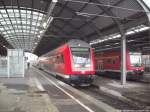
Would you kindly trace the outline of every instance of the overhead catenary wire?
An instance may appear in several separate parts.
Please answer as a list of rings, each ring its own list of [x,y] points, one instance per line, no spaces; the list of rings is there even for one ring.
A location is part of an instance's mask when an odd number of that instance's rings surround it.
[[[109,5],[97,3],[91,2],[82,1],[74,0],[63,0],[67,2],[71,2],[83,4],[95,5],[99,6],[108,7],[119,9],[125,10],[128,11],[139,12],[150,13],[150,12],[147,12],[143,10],[133,9],[123,7],[115,6],[109,4]]]
[[[98,3],[90,2],[75,0],[63,0],[63,1],[76,3],[85,4],[93,5],[107,7],[115,8],[119,10],[122,9],[123,10],[137,12],[150,13],[150,12],[147,12],[143,10],[133,9],[122,7],[111,5],[102,4]],[[138,19],[126,18],[128,17],[123,18],[118,16],[112,16],[100,14],[94,13],[96,14],[93,14],[85,12],[75,12],[77,15],[87,17],[85,18],[90,18],[92,16],[96,16],[108,18],[111,18],[123,20],[123,19],[128,20],[132,20],[133,21]],[[75,19],[67,17],[52,17],[55,19],[59,19],[70,20],[76,21],[80,21],[82,20],[77,18]]]
[[[88,19],[81,18],[77,18],[65,17],[57,16],[53,16],[54,19],[61,19],[66,20],[79,21],[87,21],[90,17],[94,16],[95,18],[95,16],[99,17],[112,18],[121,20],[125,20],[134,21],[139,19],[137,19],[123,18],[115,16],[104,15],[96,14],[97,13],[93,14],[84,12],[77,12],[75,13],[79,16],[83,16],[87,18]]]
[[[69,17],[65,17],[57,16],[58,17],[54,16],[52,17],[55,19],[62,19],[67,20],[80,21],[85,21],[85,19],[76,18],[74,19]]]
[[[97,16],[101,17],[110,18],[119,19],[124,20],[122,19],[131,20],[137,20],[137,19],[123,18],[116,16],[103,15],[95,13],[95,14],[88,13],[84,12],[75,12],[79,15],[88,17],[89,16],[95,16],[99,17]]]

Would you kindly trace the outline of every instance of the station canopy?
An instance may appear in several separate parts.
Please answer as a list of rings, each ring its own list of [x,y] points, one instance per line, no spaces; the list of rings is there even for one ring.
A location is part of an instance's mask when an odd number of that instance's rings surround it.
[[[0,46],[10,48],[20,48],[26,51],[32,52],[38,55],[41,55],[55,48],[71,39],[79,39],[84,40],[90,44],[94,47],[96,51],[100,51],[104,49],[112,48],[120,45],[120,39],[122,36],[122,32],[126,35],[130,44],[134,43],[138,45],[142,49],[149,46],[149,33],[147,33],[149,29],[149,20],[148,20],[149,8],[146,2],[142,0],[1,0],[0,5],[0,22],[1,44]],[[148,10],[144,10],[143,6],[147,8]],[[140,34],[146,35],[144,37]],[[4,40],[6,41],[4,45]]]

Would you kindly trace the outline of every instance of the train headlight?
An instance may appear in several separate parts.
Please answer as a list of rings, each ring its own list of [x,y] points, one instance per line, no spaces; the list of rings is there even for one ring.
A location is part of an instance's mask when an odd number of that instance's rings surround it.
[[[75,65],[73,66],[77,68],[81,66],[79,64],[75,64]]]
[[[86,64],[85,67],[91,67],[91,65],[90,64]]]

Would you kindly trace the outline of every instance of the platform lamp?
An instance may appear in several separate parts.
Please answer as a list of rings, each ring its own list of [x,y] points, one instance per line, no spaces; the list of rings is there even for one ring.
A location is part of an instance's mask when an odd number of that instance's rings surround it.
[[[44,29],[47,29],[49,25],[50,25],[54,18],[50,16],[47,21],[42,24],[44,25],[42,25]]]
[[[58,1],[59,0],[52,0],[52,1],[49,6],[48,9],[48,13],[45,18],[44,22],[40,24],[43,26],[44,30],[42,31],[40,31],[40,35],[38,35],[39,42],[40,41],[42,36],[46,31],[46,30],[50,25],[54,18],[51,16],[51,14],[55,6]],[[34,50],[33,48],[32,50]]]
[[[54,19],[51,15],[53,10],[55,6],[58,1],[59,0],[52,0],[52,1],[49,6],[48,9],[48,13],[45,18],[45,21],[42,25],[44,29],[48,29],[47,28],[53,20]]]

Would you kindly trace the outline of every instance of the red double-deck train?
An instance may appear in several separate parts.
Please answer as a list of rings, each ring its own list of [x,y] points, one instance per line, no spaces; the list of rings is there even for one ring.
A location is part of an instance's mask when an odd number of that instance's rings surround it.
[[[67,43],[52,51],[46,54],[39,58],[38,65],[37,65],[38,67],[54,74],[63,78],[70,82],[70,83],[82,85],[83,84],[91,84],[94,78],[95,71],[94,64],[94,57],[93,50],[88,43],[86,43],[83,41],[74,39],[72,40],[71,40]]]
[[[121,72],[121,52],[116,50],[117,51],[113,50],[115,51],[106,51],[99,53],[95,54],[96,71],[98,73],[102,73],[112,75],[111,73],[116,73],[112,76],[117,75],[115,76],[120,76]],[[130,79],[137,79],[142,78],[144,72],[144,68],[142,62],[142,56],[140,52],[129,52],[127,49],[126,54],[126,62],[127,78]]]

